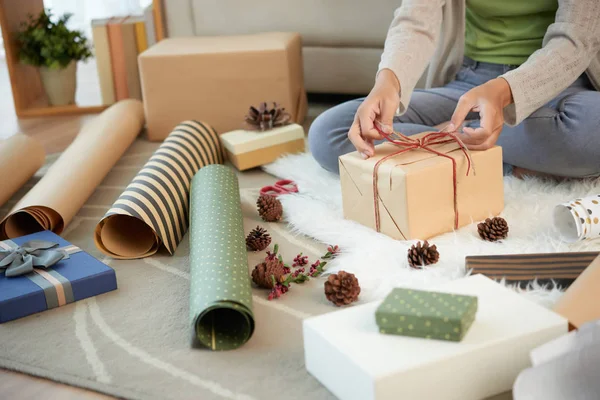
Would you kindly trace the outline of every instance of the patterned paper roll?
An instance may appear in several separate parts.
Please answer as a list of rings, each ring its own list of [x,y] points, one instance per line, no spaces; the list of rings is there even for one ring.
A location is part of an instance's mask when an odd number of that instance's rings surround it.
[[[217,133],[212,127],[198,121],[185,121],[177,126],[144,166],[96,227],[95,234],[95,243],[100,250],[110,256],[122,259],[142,258],[155,254],[162,244],[171,256],[186,232],[188,225],[189,189],[193,177],[199,169],[209,164],[223,163],[224,159]]]
[[[559,205],[555,208],[554,215],[554,225],[558,230],[562,239],[568,242],[574,242],[587,239],[600,239],[600,194],[577,199],[570,202]]]
[[[44,164],[45,154],[43,147],[39,142],[28,136],[24,135],[15,135],[1,142],[0,143],[0,207],[20,188],[24,185],[31,176]]]
[[[143,106],[139,100],[124,100],[113,105],[91,121],[83,126],[77,137],[52,166],[40,181],[18,202],[4,220],[0,222],[0,240],[17,237],[43,230],[51,230],[59,235],[138,135],[144,124]]]
[[[228,350],[237,348],[249,340],[254,330],[254,319],[252,311],[252,299],[245,244],[242,212],[237,177],[231,168],[219,165],[212,165],[200,170],[193,179],[191,191],[190,248],[190,319],[193,330],[192,345],[217,350]]]

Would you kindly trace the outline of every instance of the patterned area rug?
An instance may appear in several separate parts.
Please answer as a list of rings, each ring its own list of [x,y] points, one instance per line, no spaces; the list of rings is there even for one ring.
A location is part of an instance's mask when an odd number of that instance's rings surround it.
[[[250,341],[238,350],[218,353],[190,348],[191,332],[188,313],[189,275],[189,238],[187,234],[173,257],[163,253],[143,260],[121,261],[104,257],[94,246],[93,237],[95,225],[158,146],[139,138],[97,189],[64,232],[63,237],[116,269],[119,289],[113,292],[0,325],[0,366],[125,398],[147,399],[261,399],[285,397],[289,399],[332,399],[332,395],[304,370],[301,321],[307,317],[336,310],[323,296],[323,280],[313,280],[302,287],[296,286],[282,299],[267,301],[267,291],[254,289],[253,296],[256,330]],[[288,262],[301,251],[312,260],[325,253],[326,246],[299,235],[292,235],[284,223],[263,223],[256,213],[255,202],[259,187],[273,183],[274,178],[260,171],[251,171],[240,175],[245,232],[260,224],[268,229]],[[1,210],[3,215],[28,190],[37,182],[57,156],[51,156],[43,169]],[[259,254],[249,254],[249,269],[263,257]]]

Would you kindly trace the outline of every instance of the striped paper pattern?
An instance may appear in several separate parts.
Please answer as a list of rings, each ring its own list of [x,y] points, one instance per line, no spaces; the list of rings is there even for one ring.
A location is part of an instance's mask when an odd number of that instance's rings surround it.
[[[149,160],[103,218],[99,225],[109,218],[115,218],[122,215],[134,217],[142,221],[153,230],[160,242],[170,254],[174,252],[188,228],[189,212],[189,191],[192,178],[201,167],[211,164],[223,164],[224,158],[217,132],[206,124],[196,121],[184,121],[176,127]],[[102,237],[97,234],[97,241],[102,242]],[[100,250],[107,253],[106,249],[99,245]]]
[[[563,285],[569,285],[590,265],[599,254],[598,252],[572,252],[570,253],[554,253],[532,254],[475,256],[466,256],[466,269],[472,269],[473,274],[479,273],[494,279],[505,279],[510,282],[521,282],[526,283],[536,279],[542,281],[554,280],[558,281]]]

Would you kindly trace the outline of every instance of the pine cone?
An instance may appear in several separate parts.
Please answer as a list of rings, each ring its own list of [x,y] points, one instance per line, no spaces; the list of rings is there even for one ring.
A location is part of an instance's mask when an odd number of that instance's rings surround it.
[[[262,194],[257,200],[257,206],[259,214],[264,221],[271,222],[276,222],[280,220],[282,216],[283,212],[283,208],[281,202],[275,197],[271,195],[266,194]]]
[[[336,274],[330,275],[324,285],[324,289],[326,297],[337,306],[347,305],[357,300],[361,290],[357,279],[354,274],[343,271],[340,271]]]
[[[246,238],[246,245],[248,250],[253,251],[261,251],[268,247],[271,242],[271,237],[264,228],[258,226],[250,232]]]
[[[509,232],[509,228],[506,220],[500,217],[495,217],[491,219],[489,218],[483,222],[478,224],[478,232],[480,236],[483,240],[494,242],[506,238]]]
[[[417,269],[424,266],[437,263],[439,259],[439,253],[435,244],[431,246],[426,240],[424,243],[419,242],[411,247],[408,251],[408,260],[410,267]]]
[[[255,284],[260,287],[264,288],[269,289],[273,288],[273,281],[271,276],[274,276],[276,283],[282,281],[285,271],[283,262],[276,257],[272,258],[268,258],[264,261],[257,265],[255,267],[252,272],[252,279]]]
[[[263,101],[258,109],[253,106],[251,106],[248,113],[245,118],[246,123],[252,128],[257,130],[264,131],[289,124],[291,119],[291,115],[285,111],[285,108],[278,107],[277,103],[274,102],[272,108],[268,108],[267,103]]]

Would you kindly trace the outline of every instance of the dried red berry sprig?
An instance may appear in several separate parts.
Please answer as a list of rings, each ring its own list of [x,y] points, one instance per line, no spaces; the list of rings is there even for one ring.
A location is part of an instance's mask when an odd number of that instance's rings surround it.
[[[264,262],[256,266],[253,272],[253,278],[259,287],[266,287],[271,289],[268,295],[268,299],[271,300],[278,298],[288,292],[292,284],[302,284],[313,278],[320,276],[324,271],[327,264],[323,259],[333,259],[339,252],[339,246],[329,246],[326,254],[312,263],[307,274],[305,266],[309,264],[308,257],[300,253],[293,259],[292,267],[284,263],[281,254],[278,254],[279,247],[276,243],[272,252],[268,250]],[[276,272],[266,278],[263,271],[268,270]],[[269,279],[267,284],[264,283],[265,278]],[[258,279],[254,279],[255,274]]]

